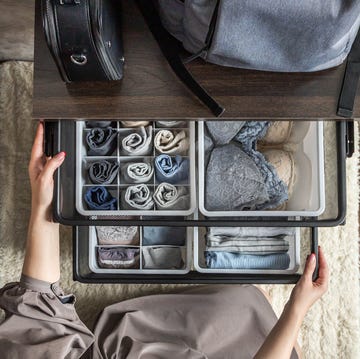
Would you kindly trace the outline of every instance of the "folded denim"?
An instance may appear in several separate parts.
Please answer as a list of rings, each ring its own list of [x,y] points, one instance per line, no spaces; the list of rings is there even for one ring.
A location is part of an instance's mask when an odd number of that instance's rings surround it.
[[[95,210],[116,210],[117,208],[117,199],[112,197],[111,195],[105,187],[95,186],[97,187],[91,187],[86,191],[85,196],[85,201],[90,209]]]
[[[252,158],[263,177],[267,193],[269,197],[267,201],[257,204],[255,209],[259,210],[275,208],[284,203],[288,198],[288,192],[286,184],[280,179],[275,169],[265,158],[262,154],[254,149],[257,140],[265,136],[266,132],[270,125],[269,121],[246,121],[246,123],[242,128],[235,138],[239,143],[240,141],[243,150]]]
[[[98,261],[99,267],[106,268],[118,269],[122,269],[139,268],[140,266],[140,250],[137,248],[112,247],[111,247],[98,247]]]
[[[289,268],[290,262],[290,258],[288,254],[284,253],[264,255],[251,255],[238,253],[224,252],[209,251],[205,251],[206,264],[208,268],[217,269],[259,269],[280,270],[284,270]]]
[[[150,226],[152,227],[143,227],[143,236],[142,243],[144,246],[157,245],[165,245],[184,246],[186,239],[187,235],[187,231],[186,227],[167,227],[159,226],[161,227],[156,227]]]
[[[86,121],[86,127],[95,128],[93,127],[98,127],[103,128],[110,127],[112,122],[113,121]]]
[[[228,144],[238,133],[245,123],[245,121],[207,121],[206,124],[209,133],[214,141],[215,145],[221,145]]]
[[[188,182],[189,178],[189,158],[184,158],[179,155],[172,157],[163,153],[155,158],[155,169],[156,177],[157,181],[162,182],[166,182],[172,184],[183,182]]]
[[[184,130],[176,131],[164,130],[160,130],[156,135],[154,141],[155,148],[161,153],[169,154],[173,155],[180,154],[184,154],[188,150],[189,146],[189,140],[185,131]]]
[[[149,210],[153,209],[154,205],[154,200],[153,202],[152,194],[148,186],[144,184],[138,184],[136,185],[130,186],[127,188],[123,197],[126,207],[133,209],[144,210]]]
[[[190,197],[186,188],[184,187],[175,187],[174,185],[167,183],[161,183],[157,188],[154,194],[154,199],[157,209],[162,210],[184,210],[190,208]]]
[[[123,137],[122,144],[122,149],[125,154],[131,156],[141,156],[148,155],[152,153],[152,126],[145,127],[140,127],[136,132],[132,133],[124,138]]]
[[[148,269],[180,269],[185,265],[182,258],[181,249],[178,247],[142,247],[143,261],[143,268]]]
[[[140,237],[139,232],[139,227],[135,226],[95,226],[96,230],[98,242],[98,244],[103,245],[139,245],[139,241]]]
[[[142,127],[148,126],[150,123],[150,121],[121,121],[122,126],[127,128]]]
[[[145,162],[138,162],[134,163],[127,163],[123,166],[122,171],[124,178],[127,183],[136,183],[136,184],[149,182],[152,178],[154,170],[153,166],[149,163]]]
[[[87,154],[90,156],[106,156],[112,154],[116,148],[117,144],[117,131],[110,127],[105,128],[93,128],[87,133],[86,140],[89,149]]]
[[[211,154],[207,168],[205,192],[205,205],[208,210],[232,211],[233,210],[253,210],[269,200],[263,177],[252,159],[236,144],[231,143],[226,145],[214,148]]]
[[[170,127],[174,128],[179,127],[183,127],[185,125],[185,121],[157,121],[157,127]]]
[[[117,162],[113,161],[112,162],[105,160],[93,162],[90,166],[88,170],[89,177],[91,182],[95,184],[104,184],[102,185],[110,184],[114,181],[117,175],[119,170],[119,166]]]

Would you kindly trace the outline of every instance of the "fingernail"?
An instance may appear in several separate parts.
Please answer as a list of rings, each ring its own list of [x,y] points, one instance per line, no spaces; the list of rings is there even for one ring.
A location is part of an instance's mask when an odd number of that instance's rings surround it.
[[[310,256],[310,260],[311,262],[315,261],[315,255],[313,252]]]
[[[65,158],[66,154],[63,150],[62,152],[59,152],[55,157],[60,160],[64,158]]]

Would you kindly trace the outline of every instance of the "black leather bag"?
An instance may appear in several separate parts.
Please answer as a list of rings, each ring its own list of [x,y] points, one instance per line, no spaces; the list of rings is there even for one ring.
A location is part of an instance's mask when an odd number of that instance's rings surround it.
[[[120,17],[121,11],[120,6],[122,1],[116,0],[42,0],[42,10],[43,26],[47,43],[64,81],[68,82],[77,81],[91,81],[120,80],[123,75],[123,66],[124,60],[122,43]]]

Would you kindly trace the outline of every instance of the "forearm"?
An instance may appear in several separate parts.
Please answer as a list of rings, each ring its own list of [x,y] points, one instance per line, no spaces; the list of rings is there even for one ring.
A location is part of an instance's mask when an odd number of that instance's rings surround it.
[[[290,358],[293,349],[295,345],[300,327],[304,317],[304,313],[291,303],[289,302],[285,307],[283,312],[277,323],[269,334],[264,343],[254,358],[259,359],[265,358],[268,359],[286,359]]]
[[[59,229],[59,225],[50,221],[46,213],[39,210],[33,210],[32,213],[29,224],[25,258],[23,268],[23,273],[28,276],[37,279],[53,283],[59,280],[60,276],[60,266]]]

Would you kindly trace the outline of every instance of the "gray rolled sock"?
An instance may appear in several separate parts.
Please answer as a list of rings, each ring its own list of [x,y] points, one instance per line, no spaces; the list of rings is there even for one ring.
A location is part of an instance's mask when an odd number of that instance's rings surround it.
[[[180,127],[184,127],[185,123],[185,121],[156,121],[157,127],[170,127],[175,128]]]
[[[245,123],[245,121],[206,121],[206,125],[209,132],[216,145],[221,145],[228,144],[238,133]]]
[[[124,138],[123,137],[122,144],[122,149],[125,154],[131,156],[143,156],[148,155],[152,153],[152,126],[148,126],[146,127],[142,127],[138,128],[136,132],[132,133]]]
[[[259,170],[252,159],[238,146],[234,144],[228,144],[214,149],[211,154],[206,175],[205,201],[206,209],[211,210],[229,211],[236,210],[253,210],[260,204],[268,201],[268,196],[263,178]]]
[[[88,132],[86,136],[86,140],[88,147],[88,156],[104,156],[111,155],[114,151],[116,147],[117,143],[117,131],[110,127],[105,128],[93,128]]]
[[[154,172],[154,168],[153,167],[150,163],[144,162],[137,162],[135,163],[127,163],[123,166],[122,171],[123,174],[126,182],[129,183],[145,183],[149,182],[152,178]]]
[[[125,194],[122,191],[123,198],[123,202],[125,202],[126,206],[131,209],[146,210],[151,210],[154,206],[154,202],[152,198],[152,194],[148,186],[141,184],[137,184],[139,185],[130,186],[126,189]]]
[[[154,199],[157,209],[162,210],[184,210],[190,208],[190,197],[185,187],[175,187],[174,185],[167,183],[161,183],[157,188],[154,194]]]
[[[119,166],[116,162],[112,162],[104,160],[100,161],[97,161],[92,163],[89,168],[88,171],[89,177],[91,182],[95,184],[111,184],[115,179],[117,175],[119,170]]]
[[[180,269],[183,267],[184,263],[182,259],[181,250],[179,247],[142,247],[143,261],[143,267],[146,269]]]

